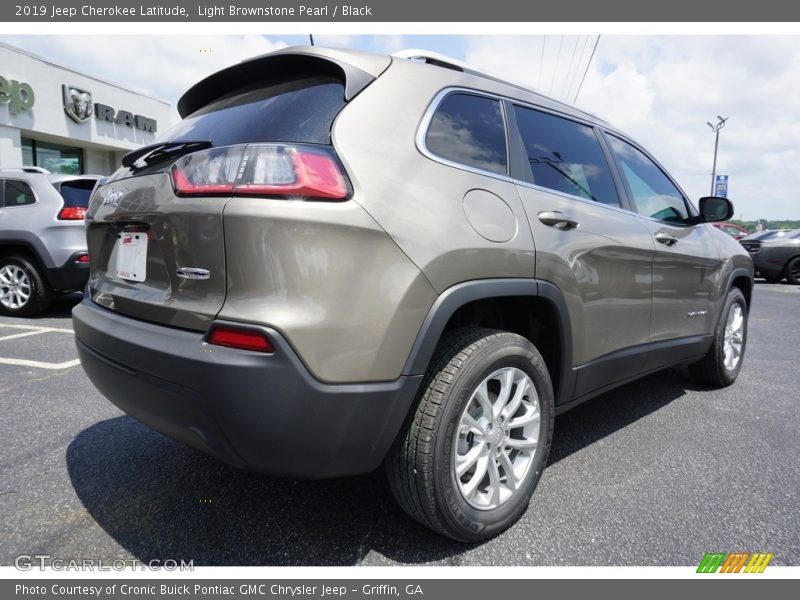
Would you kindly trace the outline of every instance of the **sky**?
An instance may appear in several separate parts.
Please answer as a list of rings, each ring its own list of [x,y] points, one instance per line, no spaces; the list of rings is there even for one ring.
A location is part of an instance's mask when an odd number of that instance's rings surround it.
[[[717,173],[729,176],[728,197],[735,203],[737,219],[800,219],[800,187],[796,179],[800,156],[800,37],[717,35],[712,36],[648,35],[577,35],[550,34],[525,36],[423,35],[315,35],[316,45],[347,47],[386,53],[412,47],[442,53],[486,71],[530,86],[597,114],[639,142],[665,166],[693,200],[710,193],[715,134],[706,122],[716,123],[718,115],[729,118],[720,134]],[[206,75],[245,58],[287,46],[308,43],[308,37],[292,35],[243,36],[228,35],[132,36],[107,37],[87,35],[0,36],[1,42],[22,48],[52,61],[174,103],[187,88]],[[135,58],[120,61],[119,56]]]

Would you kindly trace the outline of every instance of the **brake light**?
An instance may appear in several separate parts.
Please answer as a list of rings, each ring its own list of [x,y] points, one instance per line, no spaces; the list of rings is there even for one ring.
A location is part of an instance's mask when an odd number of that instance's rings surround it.
[[[86,208],[81,206],[65,206],[59,211],[57,218],[60,220],[84,220],[86,212]]]
[[[226,195],[275,197],[301,199],[345,200],[349,194],[349,187],[344,172],[332,154],[324,149],[284,144],[250,144],[252,145],[209,149],[188,155],[178,160],[171,169],[172,179],[176,194],[182,196]]]
[[[217,345],[245,350],[269,353],[274,352],[274,348],[268,337],[262,332],[258,330],[251,330],[217,325],[212,328],[207,340],[209,344]]]

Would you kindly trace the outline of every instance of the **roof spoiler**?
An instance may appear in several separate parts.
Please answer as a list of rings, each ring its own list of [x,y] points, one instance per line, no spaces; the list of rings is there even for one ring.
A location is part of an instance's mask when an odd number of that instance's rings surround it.
[[[390,57],[381,55],[354,51],[330,49],[317,47],[292,47],[249,59],[219,71],[200,81],[183,94],[176,106],[182,119],[236,89],[253,82],[281,77],[306,71],[335,77],[341,79],[345,85],[345,98],[349,101],[379,76],[391,63]]]

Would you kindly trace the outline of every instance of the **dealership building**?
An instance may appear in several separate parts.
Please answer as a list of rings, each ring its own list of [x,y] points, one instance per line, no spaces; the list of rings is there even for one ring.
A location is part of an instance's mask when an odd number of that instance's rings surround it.
[[[0,43],[0,168],[39,166],[54,172],[108,175],[119,166],[121,157],[129,151],[153,142],[159,134],[170,127],[171,108],[168,102],[139,93],[67,67],[61,66],[13,47]]]

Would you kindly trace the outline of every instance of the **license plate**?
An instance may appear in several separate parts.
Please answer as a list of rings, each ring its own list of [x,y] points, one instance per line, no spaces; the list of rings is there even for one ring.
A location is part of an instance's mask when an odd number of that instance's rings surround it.
[[[117,277],[127,280],[138,281],[144,281],[146,277],[147,248],[148,242],[147,233],[143,232],[123,232],[119,237],[117,242],[116,263],[116,273]]]

